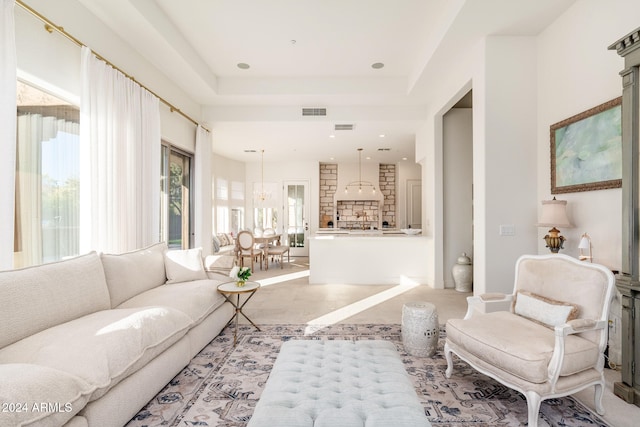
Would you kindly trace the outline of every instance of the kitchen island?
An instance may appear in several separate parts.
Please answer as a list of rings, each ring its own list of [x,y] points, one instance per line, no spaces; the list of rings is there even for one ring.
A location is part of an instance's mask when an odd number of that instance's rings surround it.
[[[399,231],[389,230],[319,230],[309,241],[310,284],[342,283],[347,284],[403,284],[409,282],[426,284],[428,278],[426,257],[427,259],[428,238],[418,235],[407,235]]]

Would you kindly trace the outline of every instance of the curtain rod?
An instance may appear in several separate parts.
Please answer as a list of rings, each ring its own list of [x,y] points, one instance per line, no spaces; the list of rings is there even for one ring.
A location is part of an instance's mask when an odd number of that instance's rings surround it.
[[[51,33],[55,30],[80,47],[89,47],[69,33],[61,26],[57,26],[50,20],[25,3],[21,0],[15,0],[16,4],[20,6],[25,10],[40,20],[45,24],[45,30]],[[99,59],[105,62],[116,70],[120,72],[128,78],[136,83],[156,97],[163,103],[170,108],[170,112],[176,112],[192,123],[197,126],[200,125],[198,122],[150,89],[101,55],[91,49],[91,52]],[[206,131],[211,132],[206,127],[202,126]]]

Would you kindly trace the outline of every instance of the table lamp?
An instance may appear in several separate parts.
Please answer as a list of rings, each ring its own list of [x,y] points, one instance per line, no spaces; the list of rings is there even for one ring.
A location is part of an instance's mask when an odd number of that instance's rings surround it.
[[[578,247],[580,251],[579,259],[583,261],[588,260],[591,262],[593,261],[592,252],[591,237],[585,232],[581,237],[580,243],[579,243]],[[587,251],[586,255],[583,251]]]
[[[557,227],[573,227],[566,214],[566,200],[557,200],[554,196],[553,200],[542,200],[542,209],[540,214],[539,221],[536,225],[540,227],[552,227],[544,238],[546,245],[552,253],[558,253],[561,248],[562,250],[565,237],[560,235],[560,231]]]

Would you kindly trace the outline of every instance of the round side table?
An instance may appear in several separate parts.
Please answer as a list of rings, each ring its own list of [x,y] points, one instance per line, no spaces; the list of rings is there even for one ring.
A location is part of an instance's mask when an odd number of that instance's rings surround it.
[[[237,333],[239,316],[241,315],[255,327],[260,332],[260,329],[253,321],[246,316],[242,310],[245,305],[260,287],[261,285],[257,282],[247,281],[244,286],[240,287],[237,286],[235,281],[231,282],[225,282],[217,286],[217,291],[223,295],[226,300],[235,308],[235,313],[228,323],[229,323],[235,319],[234,340],[234,347],[237,343]],[[243,294],[249,294],[241,305],[240,295]],[[233,295],[237,295],[235,301],[232,299]]]
[[[403,304],[401,331],[403,344],[408,354],[420,357],[429,357],[434,355],[437,347],[439,335],[439,327],[437,311],[435,305],[425,302],[411,302]]]

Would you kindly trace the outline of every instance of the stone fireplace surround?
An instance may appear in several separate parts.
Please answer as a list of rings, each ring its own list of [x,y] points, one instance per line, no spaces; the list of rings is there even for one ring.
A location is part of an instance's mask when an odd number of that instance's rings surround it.
[[[355,201],[342,200],[335,202],[334,197],[337,190],[338,176],[338,165],[333,163],[320,163],[319,215],[321,228],[327,227],[329,221],[333,221],[334,227],[347,228],[360,228],[381,227],[385,220],[390,228],[394,228],[396,224],[396,164],[379,164],[379,178],[378,187],[384,198],[382,203],[375,200],[363,200]],[[356,212],[366,212],[366,220],[356,214]]]

